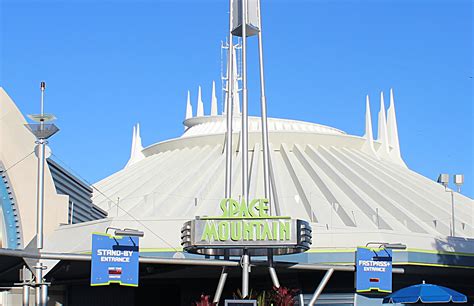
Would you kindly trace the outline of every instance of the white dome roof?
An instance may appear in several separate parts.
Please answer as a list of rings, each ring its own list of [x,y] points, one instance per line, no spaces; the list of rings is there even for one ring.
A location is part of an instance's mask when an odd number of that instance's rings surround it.
[[[290,120],[270,119],[271,171],[273,175],[272,186],[276,195],[272,210],[274,215],[285,215],[311,221],[313,229],[313,247],[343,247],[363,245],[368,241],[394,241],[406,243],[410,247],[435,249],[437,242],[445,240],[450,233],[451,198],[441,185],[412,171],[395,160],[371,154],[366,148],[367,138],[350,135],[336,129],[315,124]],[[210,216],[218,214],[218,205],[224,194],[225,159],[223,117],[218,116],[188,119],[184,123],[189,127],[182,137],[155,144],[144,149],[144,158],[94,185],[101,192],[95,192],[93,202],[108,211],[110,224],[126,224],[140,220],[136,227],[143,228],[143,224],[153,229],[166,243],[158,240],[152,235],[146,235],[144,242],[149,247],[179,247],[179,232],[183,222],[199,216]],[[260,133],[256,133],[258,129],[258,118],[251,118],[249,142],[250,198],[263,198],[263,163]],[[472,218],[472,200],[456,193],[456,232],[459,237],[473,237]],[[234,133],[234,166],[232,197],[239,198],[241,194],[241,156],[239,148],[239,133]],[[374,141],[374,151],[379,152],[383,145]],[[465,252],[472,252],[472,244],[465,243]],[[114,204],[119,198],[119,208]]]
[[[367,96],[365,134],[362,138],[331,127],[302,121],[269,118],[270,167],[272,188],[274,195],[271,211],[273,215],[288,216],[309,221],[313,229],[313,249],[345,249],[363,245],[370,241],[401,242],[412,248],[434,251],[474,253],[473,200],[458,193],[454,194],[456,206],[456,237],[451,237],[451,195],[439,184],[409,169],[401,157],[392,91],[390,91],[390,108],[386,115],[381,94],[381,110],[378,117],[378,139],[374,141],[369,101]],[[93,202],[108,212],[109,218],[77,225],[60,227],[55,233],[51,250],[78,252],[90,250],[90,232],[103,231],[108,227],[125,228],[138,228],[146,232],[140,244],[141,250],[152,252],[176,252],[181,250],[180,231],[183,223],[198,216],[214,216],[219,214],[219,202],[224,196],[226,120],[224,115],[200,116],[193,117],[188,98],[184,134],[180,137],[168,140],[143,148],[138,125],[134,128],[131,157],[125,168],[95,184]],[[264,198],[262,139],[260,117],[249,117],[249,199]],[[240,115],[233,118],[233,155],[232,198],[237,199],[241,197],[241,182]],[[83,237],[74,241],[67,238],[76,235]]]
[[[226,116],[204,116],[186,119],[183,123],[187,129],[181,137],[187,137],[216,134],[222,134],[226,132]],[[343,131],[330,127],[318,124],[294,120],[269,118],[268,121],[268,128],[269,132],[285,131],[302,132],[311,132],[321,134],[346,134]],[[249,127],[248,129],[250,133],[255,132],[261,132],[261,117],[249,117],[248,121]],[[235,116],[233,119],[233,132],[240,132],[241,128],[241,116]]]

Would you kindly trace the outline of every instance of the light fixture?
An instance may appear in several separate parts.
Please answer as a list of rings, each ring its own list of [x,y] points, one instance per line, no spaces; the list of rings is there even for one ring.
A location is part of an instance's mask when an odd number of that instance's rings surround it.
[[[437,180],[437,182],[441,184],[446,188],[448,186],[449,182],[449,174],[440,174]]]
[[[145,232],[137,230],[133,229],[124,229],[122,230],[115,230],[115,236],[121,236],[138,237],[143,237]]]
[[[455,174],[454,176],[453,174],[454,183],[458,188],[458,192],[460,192],[460,189],[464,182],[464,175],[462,174]]]
[[[126,228],[122,229],[122,228],[111,227],[107,227],[105,233],[106,233],[110,230],[114,230],[114,235],[117,236],[139,237],[143,237],[144,236],[144,232],[136,229],[132,229]]]
[[[387,249],[391,249],[404,250],[408,247],[404,244],[400,243],[387,243],[382,246]]]
[[[367,248],[370,245],[378,245],[379,248],[389,249],[393,249],[402,250],[406,249],[408,247],[404,244],[400,243],[395,243],[377,242],[368,242],[366,245]]]
[[[445,191],[451,193],[451,204],[452,208],[451,217],[451,234],[454,238],[455,234],[455,212],[454,195],[454,191],[450,189],[447,188],[449,181],[449,174],[440,174],[438,178],[437,182],[441,184],[445,187]],[[458,191],[459,194],[464,181],[464,175],[462,174],[456,174],[454,175],[453,176],[454,183],[457,187]]]

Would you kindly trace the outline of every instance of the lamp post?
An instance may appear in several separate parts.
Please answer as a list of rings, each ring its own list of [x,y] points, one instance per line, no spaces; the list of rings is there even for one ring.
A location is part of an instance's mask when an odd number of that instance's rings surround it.
[[[40,114],[27,115],[29,118],[38,123],[26,124],[26,127],[35,135],[36,139],[35,153],[38,159],[37,188],[37,208],[36,213],[37,217],[36,224],[36,241],[38,253],[40,253],[43,248],[43,243],[44,207],[44,178],[45,160],[50,156],[50,151],[47,145],[50,137],[60,130],[52,123],[46,123],[56,119],[54,115],[44,113],[44,95],[46,86],[46,82],[41,82],[40,85],[41,93]],[[46,268],[39,259],[35,267],[36,305],[39,306],[46,306],[47,302],[48,288],[46,283],[43,278],[43,272]]]
[[[379,249],[381,249],[385,250],[385,251],[389,257],[391,257],[390,253],[386,250],[406,250],[407,247],[408,246],[402,243],[396,243],[378,242],[368,242],[366,245],[367,248],[370,245],[377,245]],[[380,257],[374,250],[374,252],[376,256],[374,257],[374,261],[376,257],[379,260],[383,260],[383,257]]]
[[[454,175],[453,176],[455,185],[457,186],[458,190],[457,192],[460,193],[461,191],[461,186],[463,185],[464,181],[464,175],[462,174],[456,174]]]
[[[136,229],[124,228],[125,229],[113,227],[107,227],[106,229],[106,233],[110,230],[114,230],[114,235],[117,236],[122,236],[137,237],[141,238],[144,237],[144,232]]]
[[[451,194],[451,204],[452,208],[451,215],[452,220],[451,221],[452,226],[451,227],[451,234],[454,238],[455,234],[455,215],[454,196],[454,192],[453,190],[448,188],[449,180],[449,174],[440,174],[438,178],[437,182],[441,184],[445,187],[445,192],[450,192]],[[461,189],[462,184],[463,186],[464,180],[464,175],[462,174],[457,174],[453,175],[454,182],[458,189],[458,193],[460,193]]]
[[[404,250],[408,247],[404,244],[400,243],[395,243],[377,242],[368,242],[366,245],[367,248],[370,245],[378,245],[378,248],[391,249]]]

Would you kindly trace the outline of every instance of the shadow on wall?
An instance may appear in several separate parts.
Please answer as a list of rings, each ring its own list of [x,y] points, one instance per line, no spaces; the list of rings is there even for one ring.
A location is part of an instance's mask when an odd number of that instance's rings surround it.
[[[474,269],[474,239],[459,237],[447,237],[447,239],[445,240],[436,239],[434,246],[440,253],[437,254],[437,263],[445,265],[453,266],[466,267],[470,267]]]

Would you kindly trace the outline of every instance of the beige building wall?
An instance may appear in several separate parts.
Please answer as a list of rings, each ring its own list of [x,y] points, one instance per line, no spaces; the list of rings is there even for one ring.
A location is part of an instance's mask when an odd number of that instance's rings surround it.
[[[27,245],[35,235],[36,223],[36,199],[37,177],[37,159],[34,153],[35,142],[35,138],[25,126],[27,122],[15,104],[1,86],[0,89],[0,160],[7,171],[8,178],[14,192],[19,211],[22,233],[23,246]],[[67,223],[68,219],[68,196],[61,195],[57,195],[49,168],[45,166],[45,196],[44,233],[48,234],[58,227],[60,223]]]

